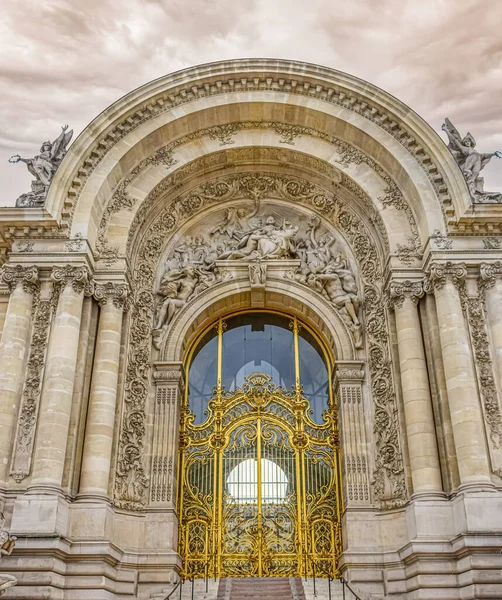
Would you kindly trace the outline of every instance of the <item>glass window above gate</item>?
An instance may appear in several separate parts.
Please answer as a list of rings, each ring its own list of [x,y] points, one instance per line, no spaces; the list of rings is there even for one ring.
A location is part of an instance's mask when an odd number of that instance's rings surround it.
[[[188,380],[189,406],[195,417],[194,424],[201,424],[206,420],[208,404],[218,386],[227,392],[233,392],[242,387],[247,377],[255,373],[263,373],[269,376],[274,384],[288,391],[293,391],[298,382],[302,387],[304,396],[309,400],[312,420],[317,423],[323,423],[323,414],[328,406],[330,378],[327,353],[312,332],[293,317],[264,311],[238,314],[221,320],[204,333],[194,349],[189,363]]]

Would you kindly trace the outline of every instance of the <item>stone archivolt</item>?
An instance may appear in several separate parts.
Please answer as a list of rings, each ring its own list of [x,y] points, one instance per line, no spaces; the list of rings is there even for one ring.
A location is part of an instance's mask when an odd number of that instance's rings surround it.
[[[231,78],[222,75],[217,85],[213,82],[206,85],[197,83],[184,89],[178,88],[166,98],[164,93],[156,98],[149,98],[147,106],[140,108],[111,130],[101,139],[96,140],[95,147],[90,151],[78,179],[71,184],[68,193],[68,202],[74,207],[85,181],[115,144],[142,124],[177,106],[202,98],[235,92],[270,91],[285,91],[289,94],[299,94],[340,106],[353,112],[377,125],[398,141],[413,157],[426,174],[434,188],[435,192],[443,210],[451,210],[450,204],[451,200],[446,183],[442,176],[440,167],[431,160],[431,156],[425,152],[421,143],[403,123],[397,123],[394,116],[385,110],[383,106],[361,98],[348,89],[337,91],[324,83],[303,81],[293,77],[286,79],[277,76],[237,79],[233,73]],[[294,138],[303,133],[303,128],[290,124],[277,124],[276,132],[281,135],[283,143],[290,143]],[[225,144],[235,131],[231,123],[220,127],[226,127],[227,134],[222,138]],[[218,138],[217,131],[212,133]]]
[[[377,198],[384,208],[391,207],[404,212],[410,229],[408,257],[421,257],[421,242],[413,211],[400,190],[388,173],[372,158],[348,143],[329,134],[307,127],[296,127],[297,133],[295,137],[306,135],[322,140],[334,146],[339,155],[338,163],[345,168],[353,163],[357,165],[365,163],[379,176],[385,186],[383,194]],[[214,137],[214,127],[203,129],[178,139],[169,146],[161,149],[139,163],[118,186],[106,208],[100,224],[96,245],[96,254],[110,264],[115,263],[119,255],[119,248],[110,246],[107,240],[107,227],[112,215],[125,209],[130,211],[138,201],[126,190],[147,166],[163,164],[167,167],[175,166],[174,150],[191,141],[205,136]],[[294,127],[283,123],[263,121],[250,121],[231,124],[233,132],[256,129],[273,129],[276,133]],[[157,185],[143,202],[145,206],[140,208],[141,214],[147,211],[150,198],[156,198],[172,185],[172,180],[179,180],[182,175],[175,172]],[[336,172],[332,167],[332,175],[336,174],[337,183],[345,184],[349,188],[359,188],[345,175],[343,183],[341,172]],[[379,215],[373,219],[378,221],[379,230],[386,231],[382,219]],[[233,158],[239,153],[244,154],[249,149],[241,148],[233,151]],[[134,221],[129,235],[135,231]],[[371,212],[378,214],[371,204]],[[134,219],[141,222],[141,216]],[[223,145],[231,143],[227,141]]]

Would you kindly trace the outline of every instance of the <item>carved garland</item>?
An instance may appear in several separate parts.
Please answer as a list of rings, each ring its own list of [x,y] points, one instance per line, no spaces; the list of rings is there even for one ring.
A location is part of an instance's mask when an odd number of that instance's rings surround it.
[[[451,200],[446,183],[438,167],[431,159],[422,146],[404,126],[396,122],[393,114],[387,112],[379,105],[373,104],[366,98],[362,99],[346,89],[338,91],[327,85],[294,79],[287,79],[281,76],[258,77],[260,76],[237,78],[234,73],[229,77],[224,76],[217,82],[191,82],[189,86],[174,91],[168,90],[154,98],[148,99],[148,104],[140,107],[98,140],[83,162],[78,175],[72,182],[68,191],[67,203],[70,207],[69,226],[73,217],[74,208],[87,179],[111,149],[128,134],[144,123],[178,106],[203,98],[236,92],[265,91],[283,91],[291,94],[317,98],[334,105],[340,106],[369,120],[396,139],[415,159],[431,182],[444,214],[446,205],[450,209]],[[283,143],[289,143],[296,135],[288,132],[288,128],[299,127],[283,123],[285,130],[280,132]]]
[[[11,463],[10,474],[17,483],[21,483],[30,473],[37,418],[40,400],[41,386],[43,379],[45,360],[51,322],[56,308],[59,290],[55,285],[50,298],[44,299],[39,297],[35,303],[35,312],[29,358],[18,420],[15,445]]]
[[[307,205],[343,231],[352,248],[359,265],[363,291],[372,393],[375,405],[375,419],[376,461],[373,485],[376,497],[382,508],[402,506],[407,500],[396,402],[391,365],[387,321],[380,284],[382,278],[377,251],[363,222],[351,209],[321,187],[298,178],[266,173],[232,175],[205,183],[196,190],[175,199],[148,228],[143,237],[146,241],[140,247],[133,275],[133,303],[130,339],[126,371],[125,404],[119,447],[115,488],[115,503],[120,507],[132,510],[141,510],[146,505],[148,482],[143,464],[145,444],[146,424],[145,407],[148,393],[151,345],[149,335],[153,322],[155,272],[168,236],[190,218],[211,205],[235,198],[250,198],[257,193]]]
[[[347,168],[351,163],[360,164],[365,163],[378,175],[385,184],[384,195],[378,198],[384,207],[392,206],[397,210],[404,211],[410,227],[411,234],[404,262],[409,261],[422,256],[420,237],[413,212],[403,195],[388,173],[373,159],[348,143],[329,134],[307,127],[299,127],[277,122],[257,121],[247,121],[203,129],[182,137],[140,162],[118,186],[102,217],[97,238],[96,248],[97,254],[106,260],[111,265],[118,257],[118,249],[109,247],[106,240],[106,229],[111,215],[125,208],[130,210],[138,200],[128,194],[126,189],[145,167],[151,164],[164,164],[169,167],[176,163],[173,157],[174,149],[188,142],[208,135],[212,140],[220,137],[215,131],[221,128],[233,126],[230,130],[224,129],[222,145],[233,143],[231,136],[242,130],[257,129],[272,129],[277,133],[284,136],[284,131],[288,131],[288,140],[296,132],[294,137],[306,135],[320,139],[334,146],[340,155],[339,164]],[[376,209],[372,206],[371,216],[377,223],[380,230],[385,228],[380,225],[381,218],[375,219]],[[403,257],[401,245],[398,249],[398,257]],[[149,195],[157,196],[155,187]],[[165,183],[161,182],[157,187],[162,186],[165,190]],[[285,143],[293,144],[292,141],[285,142],[281,139]],[[351,179],[345,175],[346,181]],[[162,158],[159,162],[159,153]]]

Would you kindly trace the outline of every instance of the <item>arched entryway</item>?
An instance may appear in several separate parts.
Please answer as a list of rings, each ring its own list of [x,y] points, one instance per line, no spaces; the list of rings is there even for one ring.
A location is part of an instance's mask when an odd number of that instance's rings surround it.
[[[332,390],[333,359],[317,333],[292,315],[262,310],[246,311],[221,317],[204,329],[190,349],[186,360],[187,384],[181,415],[179,478],[180,549],[185,577],[221,577],[337,575],[341,544],[341,493],[337,415]]]

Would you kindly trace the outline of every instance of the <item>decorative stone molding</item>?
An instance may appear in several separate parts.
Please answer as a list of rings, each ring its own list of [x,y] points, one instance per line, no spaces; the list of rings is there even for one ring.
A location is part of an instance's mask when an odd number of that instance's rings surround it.
[[[80,233],[76,233],[74,239],[68,240],[65,244],[65,250],[68,252],[79,252],[84,244],[84,240],[82,238],[82,234]]]
[[[146,422],[145,408],[148,396],[151,344],[148,334],[152,327],[155,303],[154,288],[156,269],[168,238],[186,222],[210,206],[235,197],[235,190],[240,190],[242,198],[253,198],[251,191],[258,185],[269,198],[278,197],[289,202],[306,206],[339,229],[351,247],[359,267],[361,294],[364,299],[366,334],[375,418],[374,430],[376,449],[376,459],[373,484],[375,496],[382,508],[403,506],[407,498],[396,401],[391,363],[387,318],[381,289],[382,271],[377,250],[366,225],[350,206],[323,188],[297,177],[288,177],[272,173],[234,174],[203,184],[199,189],[180,196],[162,210],[143,232],[137,260],[133,266],[132,287],[134,291],[131,319],[130,343],[127,360],[123,417],[119,441],[115,490],[115,504],[134,510],[143,510],[147,501],[148,479],[145,474],[144,457]],[[141,208],[139,212],[144,220],[146,215]]]
[[[288,140],[295,130],[301,130],[301,135],[308,135],[327,142],[335,147],[340,156],[338,163],[346,167],[353,163],[359,164],[365,163],[381,178],[385,185],[384,195],[378,198],[384,207],[390,206],[405,212],[411,231],[410,241],[415,256],[422,257],[421,244],[417,225],[413,212],[405,198],[388,173],[374,160],[358,149],[344,141],[321,131],[306,127],[296,128],[286,123],[262,121],[248,121],[228,124],[234,134],[241,130],[252,129],[271,129],[284,136],[287,131]],[[109,264],[113,264],[118,258],[118,249],[108,246],[106,229],[111,215],[123,209],[131,209],[137,201],[127,193],[126,189],[148,164],[152,164],[154,160],[150,157],[140,162],[119,185],[104,213],[100,225],[96,245],[96,253]],[[203,129],[183,137],[177,140],[162,150],[171,156],[176,148],[189,141],[209,135],[212,140],[216,138],[215,127]],[[150,193],[143,202],[147,202],[152,194],[157,198],[159,194],[158,189],[165,190],[166,184],[162,180]],[[168,166],[177,163],[173,158]],[[283,143],[293,143],[288,141]],[[242,151],[248,149],[238,149]]]
[[[434,241],[435,247],[444,250],[452,248],[453,240],[442,234],[440,230],[436,229],[430,237]]]
[[[87,295],[92,295],[93,291],[92,281],[90,281],[88,268],[84,266],[74,266],[70,264],[67,264],[62,267],[54,267],[51,277],[61,292],[69,284],[70,284],[74,292],[79,294],[84,293]]]
[[[395,115],[367,97],[361,97],[349,90],[338,86],[336,90],[325,81],[311,81],[289,74],[287,77],[271,73],[264,76],[243,77],[239,78],[233,69],[230,77],[223,74],[217,83],[198,80],[193,81],[184,88],[179,87],[167,96],[165,91],[154,97],[148,99],[148,104],[140,106],[133,112],[95,141],[80,169],[78,177],[69,186],[67,201],[70,208],[70,224],[76,202],[87,179],[112,148],[123,138],[142,124],[177,106],[203,98],[236,92],[266,91],[285,92],[289,95],[300,95],[318,99],[347,109],[367,119],[392,136],[413,156],[432,184],[443,211],[452,213],[451,204],[451,197],[439,166],[434,163],[418,141],[404,123],[396,123]]]
[[[107,234],[107,226],[111,215],[125,209],[131,209],[137,200],[128,194],[127,189],[136,177],[147,167],[151,165],[156,166],[163,166],[168,168],[176,164],[173,154],[173,148],[169,147],[165,147],[158,150],[153,154],[140,162],[119,184],[116,189],[102,216],[98,232],[95,249],[97,257],[103,260],[107,266],[113,265],[118,259],[118,250],[108,245]]]
[[[418,304],[419,300],[424,296],[424,285],[423,281],[415,281],[407,280],[405,281],[391,281],[386,291],[386,300],[389,307],[402,307],[403,303],[406,298],[410,299],[414,304]]]
[[[488,428],[490,438],[495,448],[500,448],[502,441],[502,414],[494,377],[489,341],[486,324],[484,305],[484,292],[478,287],[479,293],[475,296],[468,296],[466,291],[461,294],[461,300],[467,319],[474,356],[475,369],[477,374],[484,415]],[[483,278],[480,283],[485,284]]]
[[[37,419],[38,415],[47,348],[51,323],[57,302],[57,290],[53,287],[52,294],[47,298],[39,298],[35,306],[32,337],[22,398],[18,418],[16,436],[11,463],[10,473],[16,482],[20,483],[30,474]]]
[[[450,281],[458,288],[465,283],[465,279],[467,275],[467,270],[464,263],[455,263],[451,261],[444,262],[446,263],[434,262],[430,265],[429,277],[426,286],[433,289],[443,289],[447,281]]]
[[[483,245],[484,249],[500,249],[502,246],[502,240],[498,237],[488,237],[484,239],[483,240]]]
[[[17,538],[16,536],[12,536],[5,528],[5,518],[3,512],[0,511],[0,561],[3,556],[9,556],[13,551]],[[10,588],[18,584],[16,577],[4,573],[0,573],[0,597]]]
[[[38,275],[38,271],[37,267],[24,267],[20,265],[13,266],[5,265],[0,271],[0,280],[8,286],[11,293],[18,284],[21,284],[25,292],[32,294],[37,292],[39,288]]]
[[[104,283],[106,284],[96,283],[94,290],[94,297],[98,302],[101,307],[107,304],[108,300],[111,300],[117,309],[123,309],[126,304],[128,293],[128,288],[127,284],[122,284],[110,282]]]
[[[170,190],[177,187],[185,178],[194,174],[206,171],[210,168],[226,166],[227,160],[233,164],[238,163],[246,164],[250,162],[275,161],[282,163],[287,162],[300,167],[304,167],[323,174],[342,188],[347,190],[361,201],[364,212],[380,233],[383,245],[387,251],[389,244],[385,225],[381,216],[376,209],[368,195],[349,177],[325,161],[297,152],[270,147],[232,148],[226,152],[202,157],[182,167],[161,181],[148,195],[137,210],[129,229],[126,254],[130,254],[133,241],[139,228],[143,225],[147,216],[153,209],[156,203]],[[323,189],[318,186],[304,182],[299,189],[308,191],[310,186],[315,189]],[[220,200],[228,200],[228,194],[224,193]],[[201,190],[193,190],[186,194],[196,193]],[[322,203],[322,194],[318,200]],[[305,181],[300,177],[298,181]]]

